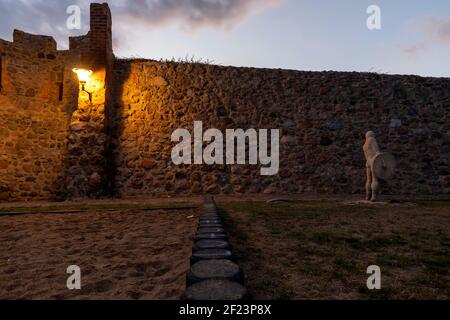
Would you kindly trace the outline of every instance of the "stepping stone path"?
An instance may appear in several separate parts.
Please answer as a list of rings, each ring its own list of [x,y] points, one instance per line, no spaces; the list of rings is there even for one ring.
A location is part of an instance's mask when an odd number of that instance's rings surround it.
[[[198,234],[218,233],[224,233],[224,229],[223,229],[220,227],[199,227],[198,232]]]
[[[225,240],[229,238],[223,233],[209,233],[207,234],[197,234],[195,238],[196,241],[201,240],[218,240],[216,239]]]
[[[225,240],[200,240],[195,243],[193,252],[200,251],[198,250],[213,249],[231,249],[229,242]]]
[[[243,275],[238,265],[234,262],[235,258],[219,214],[213,197],[207,196],[205,200],[203,215],[200,220],[197,234],[194,241],[193,252],[191,259],[191,268],[187,275],[187,288],[183,297],[187,300],[237,301],[250,299],[249,293],[243,284]]]
[[[200,220],[200,224],[201,226],[206,225],[216,225],[218,224],[222,226],[221,221],[222,220],[215,219],[211,220],[213,219],[206,219],[204,220]]]
[[[205,260],[194,264],[188,274],[187,279],[188,285],[192,285],[204,281],[214,279],[219,279],[237,282],[242,284],[243,280],[243,276],[241,271],[239,267],[234,263],[228,260]]]
[[[203,249],[205,250],[201,250],[194,252],[191,258],[191,264],[194,264],[199,261],[206,260],[219,260],[224,259],[229,260],[233,260],[234,256],[232,252],[230,250],[222,249]]]
[[[219,223],[213,224],[212,223],[210,224],[200,223],[199,225],[199,229],[208,228],[223,228],[223,225]]]
[[[187,288],[185,295],[186,300],[215,301],[233,301],[248,300],[249,298],[248,292],[246,288],[240,284],[236,282],[232,282],[227,280],[206,280],[191,286]]]

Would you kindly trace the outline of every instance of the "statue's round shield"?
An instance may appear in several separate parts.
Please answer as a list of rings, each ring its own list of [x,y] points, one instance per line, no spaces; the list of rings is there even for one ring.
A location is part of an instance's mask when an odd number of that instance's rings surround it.
[[[395,159],[393,155],[388,153],[381,153],[376,156],[375,157],[373,161],[373,172],[376,177],[382,180],[386,181],[391,179],[394,175],[396,167],[396,163]]]

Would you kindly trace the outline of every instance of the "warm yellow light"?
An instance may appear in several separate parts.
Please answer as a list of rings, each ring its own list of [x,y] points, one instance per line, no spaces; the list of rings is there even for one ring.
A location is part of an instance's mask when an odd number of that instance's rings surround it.
[[[88,81],[89,81],[90,77],[93,73],[93,71],[91,70],[81,69],[75,68],[74,67],[73,72],[77,74],[78,77],[80,82],[85,83]]]

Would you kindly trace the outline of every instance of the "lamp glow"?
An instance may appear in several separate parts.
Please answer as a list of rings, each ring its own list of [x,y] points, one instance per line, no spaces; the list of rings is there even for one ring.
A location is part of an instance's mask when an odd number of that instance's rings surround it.
[[[84,69],[75,68],[74,67],[73,72],[77,74],[79,80],[81,85],[81,90],[87,93],[89,97],[89,100],[92,104],[92,93],[86,90],[86,85],[87,83],[90,79],[90,77],[93,73],[93,71]]]
[[[84,69],[75,68],[74,67],[73,72],[77,74],[78,78],[81,83],[85,83],[89,81],[90,77],[93,73],[93,71],[92,70],[88,70]]]

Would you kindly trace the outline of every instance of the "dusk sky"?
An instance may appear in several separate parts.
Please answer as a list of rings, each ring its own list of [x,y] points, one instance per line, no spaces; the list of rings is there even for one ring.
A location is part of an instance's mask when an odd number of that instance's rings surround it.
[[[412,74],[450,77],[450,0],[272,0],[109,0],[113,14],[115,54],[121,57],[138,57],[155,59],[187,56],[211,61],[216,64],[305,70],[368,71],[393,74]],[[31,33],[51,35],[57,39],[60,49],[67,48],[67,37],[86,33],[89,28],[89,0],[0,0],[0,38],[11,40],[14,27]],[[66,26],[66,8],[74,3],[82,8],[82,30],[69,30]],[[369,15],[365,12],[370,5],[378,5],[381,9],[381,30],[370,31],[365,24]]]

